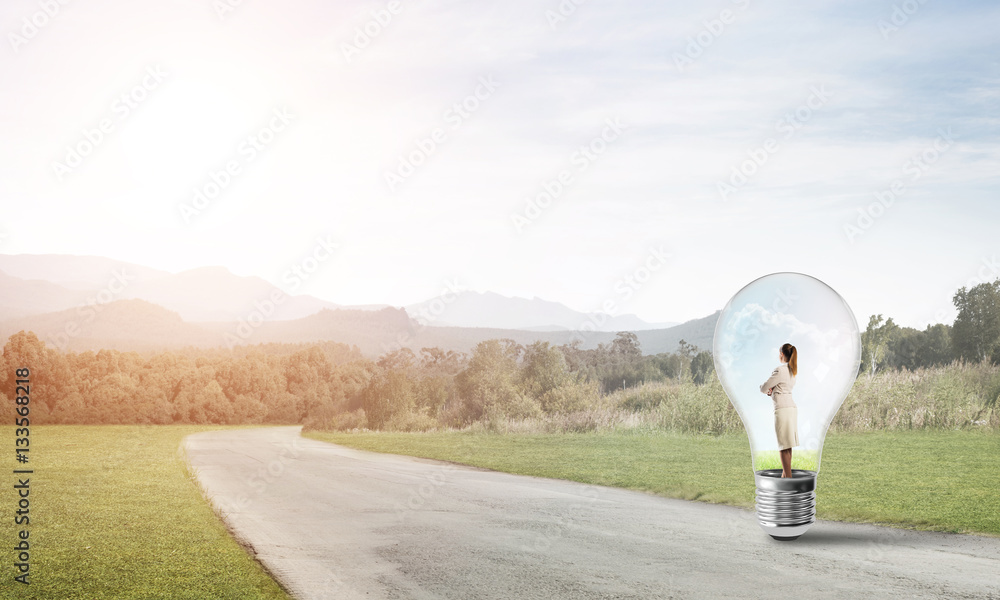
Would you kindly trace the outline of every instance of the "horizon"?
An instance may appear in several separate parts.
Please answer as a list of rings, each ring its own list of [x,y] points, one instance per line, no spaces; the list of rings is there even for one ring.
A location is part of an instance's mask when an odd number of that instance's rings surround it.
[[[377,302],[358,304],[343,304],[307,291],[298,294],[285,292],[276,282],[268,280],[255,274],[243,275],[236,273],[224,265],[204,265],[173,271],[151,267],[137,263],[112,257],[93,255],[61,254],[8,254],[0,252],[0,256],[65,256],[77,258],[94,258],[104,260],[110,260],[116,263],[125,264],[161,271],[166,276],[176,275],[181,273],[206,269],[223,269],[235,277],[257,278],[277,288],[290,298],[299,297],[311,297],[337,305],[334,309],[348,309],[371,310],[360,308],[366,306],[386,307],[404,309],[410,306],[428,303],[442,296],[433,296],[405,305]],[[617,311],[612,314],[599,310],[591,311],[595,313],[602,313],[617,317],[635,317],[647,324],[652,325],[663,323],[672,323],[662,328],[669,328],[709,317],[723,310],[721,306],[689,319],[682,320],[649,321],[634,313]],[[559,304],[571,310],[577,310],[559,301],[535,295],[532,297],[507,295],[491,290],[459,289],[458,293],[495,294],[506,299],[536,301]],[[858,315],[855,311],[855,317],[858,323],[859,331],[864,332],[868,318],[877,314],[882,314],[885,319],[892,318],[896,325],[902,327],[909,327],[921,331],[932,325],[941,323],[930,323],[921,328],[902,322],[894,315],[884,313],[872,313],[868,315]],[[990,280],[979,275],[972,278],[964,284],[968,287]],[[303,317],[282,317],[276,315],[266,320],[284,321],[289,320],[295,320]],[[997,265],[989,273],[1000,272],[996,270],[1000,265],[984,261],[985,266]],[[145,299],[140,298],[112,298],[111,303],[122,300]],[[147,301],[173,312],[178,312],[153,301]],[[185,322],[195,323],[202,322],[198,319],[192,320],[182,317]],[[466,327],[463,325],[442,325],[449,327]],[[953,322],[944,322],[943,324],[951,326]],[[330,307],[324,307],[316,311],[326,310]],[[43,278],[39,279],[45,281],[56,281]],[[441,321],[447,322],[448,318],[442,318]],[[104,305],[109,302],[99,302]],[[1,267],[0,272],[5,272]],[[427,324],[434,326],[432,322]],[[607,332],[611,330],[599,330]]]

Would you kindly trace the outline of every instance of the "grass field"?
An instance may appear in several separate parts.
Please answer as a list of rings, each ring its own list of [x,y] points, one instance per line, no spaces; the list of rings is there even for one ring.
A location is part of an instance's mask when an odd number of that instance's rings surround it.
[[[30,497],[30,586],[13,582],[17,530],[13,517],[17,504],[10,470],[0,490],[0,508],[6,516],[0,522],[0,543],[5,576],[0,584],[0,598],[90,599],[285,599],[290,598],[227,532],[188,473],[178,448],[183,436],[224,426],[163,426],[117,425],[85,426],[51,425],[31,428]],[[12,426],[0,428],[10,450],[6,463],[14,468],[14,432]]]
[[[306,431],[304,436],[362,449],[440,459],[503,471],[648,491],[669,497],[753,507],[754,491],[749,445],[745,435],[728,434],[719,436],[667,433],[498,434],[449,432],[431,433],[337,433]],[[817,482],[817,516],[822,519],[877,523],[929,530],[1000,535],[1000,434],[984,432],[926,430],[922,431],[829,434],[826,440]]]

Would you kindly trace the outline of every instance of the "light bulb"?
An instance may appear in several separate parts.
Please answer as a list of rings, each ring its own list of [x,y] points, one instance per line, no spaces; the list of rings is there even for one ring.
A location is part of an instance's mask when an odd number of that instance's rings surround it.
[[[819,279],[800,273],[782,272],[767,275],[753,281],[737,292],[721,312],[714,335],[713,353],[716,370],[724,389],[743,422],[749,438],[756,489],[756,509],[760,527],[775,539],[792,540],[801,535],[815,522],[815,490],[824,440],[829,426],[857,378],[860,363],[861,341],[856,318],[843,298]],[[797,409],[798,446],[792,448],[792,478],[782,478],[772,398],[761,392],[761,387],[780,363],[780,349],[787,342],[796,347],[797,372],[791,394]]]

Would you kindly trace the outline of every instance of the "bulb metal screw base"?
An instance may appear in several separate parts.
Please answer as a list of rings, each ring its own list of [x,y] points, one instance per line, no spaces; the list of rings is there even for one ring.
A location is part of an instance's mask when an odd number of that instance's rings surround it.
[[[756,496],[756,506],[758,521],[762,529],[774,539],[782,541],[791,541],[803,534],[815,521],[815,498],[816,472],[812,471],[792,469],[792,478],[783,478],[781,469],[769,469],[755,472]]]

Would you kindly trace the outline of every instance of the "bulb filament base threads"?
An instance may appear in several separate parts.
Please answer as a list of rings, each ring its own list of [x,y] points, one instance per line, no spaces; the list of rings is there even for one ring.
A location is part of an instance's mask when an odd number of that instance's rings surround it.
[[[792,478],[783,478],[781,469],[769,469],[755,472],[756,494],[756,507],[759,524],[766,533],[775,539],[783,541],[794,540],[807,530],[815,521],[815,496],[816,472],[812,471],[792,469]]]

